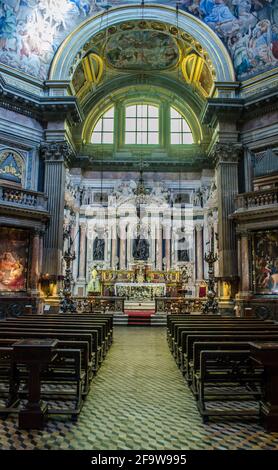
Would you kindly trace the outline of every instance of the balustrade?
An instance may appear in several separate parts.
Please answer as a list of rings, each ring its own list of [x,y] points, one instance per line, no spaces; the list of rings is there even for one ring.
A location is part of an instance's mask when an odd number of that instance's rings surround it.
[[[76,305],[76,309],[77,313],[93,313],[99,311],[104,312],[102,313],[109,312],[124,312],[124,297],[107,297],[97,296],[95,297],[72,297]]]
[[[236,197],[237,205],[237,209],[243,210],[255,207],[259,207],[277,204],[278,200],[278,188],[274,188],[272,189],[252,192],[241,194]]]
[[[13,204],[41,210],[47,210],[47,197],[42,193],[24,189],[11,187],[2,183],[0,186],[0,202],[1,204],[5,203],[9,203]]]

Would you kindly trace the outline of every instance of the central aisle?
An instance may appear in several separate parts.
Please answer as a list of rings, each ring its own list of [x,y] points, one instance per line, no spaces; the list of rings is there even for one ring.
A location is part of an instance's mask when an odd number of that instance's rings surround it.
[[[198,414],[194,400],[168,349],[165,328],[137,327],[115,327],[114,332],[114,342],[100,370],[91,385],[91,389],[77,423],[67,420],[51,419],[43,431],[21,431],[17,429],[17,418],[0,420],[0,449],[42,449],[139,450],[152,450],[223,449],[278,449],[278,434],[267,435],[259,425],[235,422],[230,423],[226,422],[203,424]]]

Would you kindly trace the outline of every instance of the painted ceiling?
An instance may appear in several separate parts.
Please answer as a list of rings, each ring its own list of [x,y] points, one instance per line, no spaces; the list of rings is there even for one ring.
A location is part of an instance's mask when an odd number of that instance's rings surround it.
[[[186,82],[203,96],[209,96],[213,87],[215,76],[215,69],[208,55],[199,42],[194,39],[190,34],[175,26],[152,20],[126,21],[102,30],[90,39],[72,61],[71,74],[72,82],[75,92],[82,101],[100,82],[110,84],[113,77],[117,74],[135,71],[140,73],[158,71],[161,76],[166,74],[174,80],[182,83]]]
[[[42,80],[47,78],[50,64],[57,49],[66,36],[72,31],[83,21],[101,11],[122,4],[141,4],[141,2],[129,0],[65,0],[0,0],[0,62],[25,72]],[[179,2],[181,10],[188,12],[199,18],[215,31],[222,40],[231,54],[238,79],[243,79],[278,66],[278,0],[183,0]],[[168,57],[164,56],[161,60],[170,64],[174,61],[176,52],[173,45],[167,43]],[[111,45],[111,49],[108,53],[108,59],[116,68],[122,58],[121,53],[117,56]],[[175,7],[177,1],[145,0],[145,3],[162,4]],[[125,41],[124,37],[119,37],[118,42],[121,50]],[[129,45],[130,54],[132,49]]]

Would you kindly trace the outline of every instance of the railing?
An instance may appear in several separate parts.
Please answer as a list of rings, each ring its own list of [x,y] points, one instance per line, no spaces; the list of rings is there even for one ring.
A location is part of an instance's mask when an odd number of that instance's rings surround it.
[[[78,313],[85,313],[104,312],[102,313],[109,312],[124,312],[124,297],[113,297],[93,296],[91,297],[73,297],[74,302],[76,302],[76,309]]]
[[[155,300],[155,309],[156,313],[164,313],[183,314],[187,314],[195,312],[201,312],[203,304],[206,302],[206,299],[195,298],[175,297],[157,297]]]
[[[33,209],[47,211],[47,197],[44,193],[18,188],[12,187],[8,185],[1,183],[0,186],[0,204],[7,203],[7,205],[16,205],[22,207],[27,207]]]
[[[251,208],[263,207],[265,206],[274,205],[278,203],[278,188],[275,188],[267,190],[245,193],[241,194],[236,197],[236,202],[237,210],[245,210]]]

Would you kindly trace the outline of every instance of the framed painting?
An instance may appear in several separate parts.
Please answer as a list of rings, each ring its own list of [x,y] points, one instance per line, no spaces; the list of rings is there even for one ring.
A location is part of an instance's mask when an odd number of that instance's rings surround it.
[[[11,292],[23,292],[27,290],[27,277],[28,269],[29,249],[30,239],[29,232],[25,230],[4,227],[0,229],[0,293]]]
[[[253,272],[255,288],[255,292],[258,294],[278,294],[278,230],[259,232],[253,234]]]

